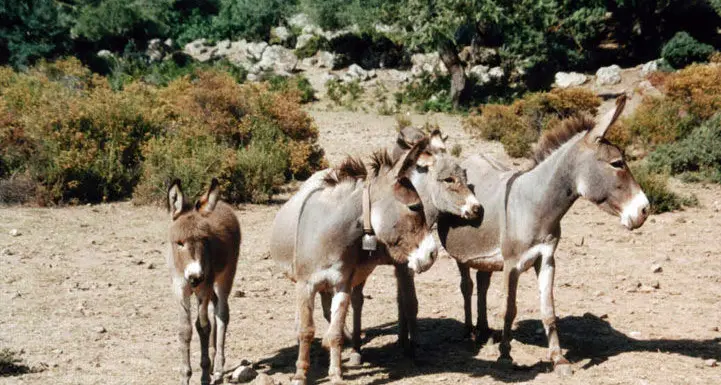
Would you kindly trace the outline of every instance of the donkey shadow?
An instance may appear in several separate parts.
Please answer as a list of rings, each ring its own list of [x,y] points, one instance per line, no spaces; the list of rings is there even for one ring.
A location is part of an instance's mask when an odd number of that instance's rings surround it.
[[[482,346],[474,342],[463,338],[464,324],[454,319],[425,319],[418,319],[419,333],[421,337],[420,345],[416,349],[414,360],[404,356],[401,348],[395,340],[382,346],[368,346],[368,342],[375,338],[388,335],[397,336],[398,330],[396,322],[380,325],[367,329],[362,352],[364,363],[362,367],[350,367],[347,361],[349,350],[344,350],[344,377],[347,381],[374,376],[365,383],[376,385],[392,383],[400,379],[440,373],[464,373],[472,377],[491,377],[502,382],[522,382],[531,380],[541,373],[553,371],[550,362],[539,362],[531,366],[518,366],[514,365],[513,369],[499,366],[495,360],[485,360],[476,358]],[[267,375],[282,373],[291,377],[295,370],[295,361],[297,357],[297,343],[278,351],[272,356],[257,362],[260,369],[268,368]],[[309,383],[320,383],[327,382],[328,352],[321,347],[320,339],[316,337],[311,349],[311,366],[308,372]]]
[[[411,378],[430,374],[453,373],[463,373],[475,378],[489,377],[507,383],[523,382],[531,380],[541,373],[552,372],[552,363],[540,361],[531,366],[500,367],[495,360],[484,360],[477,357],[482,346],[475,342],[462,338],[464,324],[454,319],[434,319],[424,318],[417,321],[421,338],[420,344],[416,350],[416,359],[412,360],[403,356],[401,348],[394,342],[379,346],[368,346],[368,342],[377,337],[398,334],[397,323],[388,323],[367,329],[363,351],[364,366],[360,368],[349,367],[347,362],[348,350],[344,352],[344,378],[351,380],[374,376],[367,384],[378,385],[392,383],[402,378]],[[611,357],[628,352],[655,352],[674,353],[696,358],[721,360],[721,338],[703,340],[683,339],[674,340],[670,339],[641,340],[632,338],[613,328],[610,323],[594,315],[588,313],[582,316],[569,316],[558,320],[559,336],[562,348],[567,349],[566,357],[573,362],[590,360],[579,369],[585,370],[605,362]],[[294,373],[297,354],[297,344],[277,351],[274,355],[259,362],[259,366],[269,368],[267,374],[284,373],[289,377]],[[514,339],[524,344],[546,347],[547,341],[544,333],[537,333],[543,327],[540,320],[523,320],[518,322],[513,334]],[[320,339],[316,338],[311,349],[311,366],[307,376],[311,383],[327,383],[328,353],[321,347]]]
[[[558,320],[559,337],[562,348],[567,349],[566,357],[573,362],[590,359],[581,369],[587,369],[603,363],[611,357],[628,352],[654,352],[673,353],[695,358],[721,360],[721,338],[701,340],[687,339],[656,339],[642,340],[632,338],[613,328],[608,321],[586,312],[583,316],[569,316]],[[518,323],[513,335],[514,339],[524,344],[534,345],[543,347],[547,346],[547,340],[544,333],[535,332],[544,329],[540,320],[523,320]]]

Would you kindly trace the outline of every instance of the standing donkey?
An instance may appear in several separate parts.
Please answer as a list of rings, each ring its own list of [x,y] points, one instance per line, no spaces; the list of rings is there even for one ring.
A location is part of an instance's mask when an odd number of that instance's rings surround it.
[[[461,289],[464,300],[465,322],[468,333],[472,331],[471,310],[472,283],[468,268],[478,269],[478,338],[485,339],[489,334],[486,310],[486,296],[492,271],[503,271],[507,299],[499,362],[509,364],[512,360],[510,354],[511,329],[516,313],[516,294],[519,275],[533,265],[538,276],[541,315],[549,345],[549,356],[559,374],[571,374],[570,365],[563,355],[559,344],[553,295],[554,271],[555,267],[554,254],[561,235],[560,221],[577,198],[584,197],[609,213],[621,217],[621,223],[630,230],[640,227],[648,216],[649,201],[632,175],[621,151],[604,137],[623,109],[626,99],[621,95],[614,108],[596,124],[589,119],[580,118],[567,121],[557,129],[543,134],[535,153],[535,166],[527,172],[515,173],[482,156],[471,156],[462,165],[467,171],[469,183],[474,186],[476,196],[484,208],[484,218],[480,226],[452,217],[444,217],[439,220],[438,230],[442,243],[451,256],[456,259],[461,275]]]
[[[369,176],[362,162],[349,158],[337,168],[315,173],[279,211],[274,221],[271,239],[271,256],[296,284],[297,318],[299,350],[293,384],[305,384],[310,361],[310,348],[315,332],[313,317],[314,299],[317,292],[332,292],[329,329],[323,339],[323,345],[330,350],[329,376],[334,384],[342,382],[341,369],[341,356],[344,324],[350,300],[351,289],[365,280],[378,264],[385,263],[407,264],[417,272],[425,271],[434,263],[437,253],[436,244],[425,220],[422,202],[409,179],[421,153],[419,145],[408,152],[400,168],[389,168],[382,162],[375,162],[381,169]],[[377,238],[377,248],[372,254],[362,249],[362,237],[370,230]]]
[[[195,325],[199,336],[201,348],[201,384],[209,384],[214,369],[213,382],[221,381],[225,359],[224,350],[226,330],[229,320],[228,296],[230,292],[235,274],[241,239],[240,225],[230,205],[219,200],[218,180],[214,178],[208,191],[193,205],[188,204],[182,191],[180,181],[175,179],[168,191],[168,204],[172,220],[169,231],[169,242],[168,263],[171,273],[173,290],[179,304],[179,338],[182,363],[181,384],[188,385],[191,376],[190,355],[189,350],[192,333],[191,320],[190,297],[194,292],[198,302],[198,315]],[[213,310],[210,317],[208,309],[211,302]]]
[[[470,221],[478,218],[482,208],[467,184],[465,171],[461,169],[456,160],[445,151],[445,139],[438,129],[427,135],[418,129],[409,127],[401,131],[392,158],[380,156],[375,158],[386,167],[400,167],[398,159],[417,144],[422,152],[416,165],[411,171],[410,180],[417,191],[423,204],[426,221],[430,227],[434,226],[440,213],[455,215]],[[418,302],[415,291],[413,270],[404,264],[395,264],[395,273],[398,284],[399,342],[407,356],[413,356],[417,340],[417,322]],[[365,281],[352,289],[351,300],[353,311],[353,326],[351,363],[356,365],[361,363],[361,314],[364,301],[363,296]],[[330,312],[329,294],[322,294],[324,313],[327,319]],[[380,168],[377,164],[374,169]]]

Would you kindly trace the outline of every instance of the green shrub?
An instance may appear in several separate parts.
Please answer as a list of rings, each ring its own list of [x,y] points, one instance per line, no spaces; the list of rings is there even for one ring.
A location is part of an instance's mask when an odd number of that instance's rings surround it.
[[[296,92],[299,94],[301,103],[309,103],[316,100],[315,91],[307,78],[302,75],[297,75],[290,77],[274,75],[268,79],[271,91],[288,93],[291,92]]]
[[[317,146],[318,132],[311,119],[300,107],[301,91],[292,88],[272,90],[265,84],[241,85],[228,73],[214,69],[199,70],[170,82],[166,87],[137,82],[128,83],[118,91],[113,91],[105,78],[92,74],[76,60],[42,63],[27,73],[17,73],[5,68],[0,69],[0,179],[14,182],[0,184],[0,194],[4,197],[28,181],[36,183],[39,200],[49,202],[90,202],[125,199],[133,194],[139,203],[165,200],[165,182],[180,176],[192,189],[206,183],[209,175],[217,175],[224,183],[229,199],[235,201],[267,199],[278,184],[291,177],[304,177],[325,166],[322,149]]]
[[[302,48],[295,49],[294,53],[299,59],[303,59],[311,57],[319,51],[324,50],[329,50],[329,45],[328,41],[325,37],[319,36],[313,36]]]
[[[680,141],[660,146],[648,156],[647,160],[649,167],[652,171],[669,173],[673,175],[680,175],[688,180],[709,180],[721,184],[721,114],[704,123],[699,127],[694,129],[690,134]]]
[[[345,82],[335,79],[331,79],[325,83],[327,96],[338,106],[343,106],[350,109],[354,109],[356,103],[364,92],[364,90],[357,79],[350,82]]]
[[[220,0],[220,9],[218,14],[213,20],[212,29],[215,37],[221,39],[230,39],[245,38],[251,40],[263,40],[267,41],[270,37],[270,32],[272,27],[278,25],[283,15],[287,13],[288,3],[282,0]]]
[[[662,58],[673,67],[679,69],[683,68],[693,63],[707,62],[710,56],[714,51],[713,46],[707,44],[701,43],[695,39],[685,31],[681,31],[676,33],[664,46],[661,53]]]
[[[665,174],[655,173],[642,166],[633,168],[633,174],[636,180],[639,184],[649,200],[651,214],[656,214],[678,210],[684,207],[698,206],[698,199],[692,195],[684,197],[670,190],[668,186],[668,178]]]

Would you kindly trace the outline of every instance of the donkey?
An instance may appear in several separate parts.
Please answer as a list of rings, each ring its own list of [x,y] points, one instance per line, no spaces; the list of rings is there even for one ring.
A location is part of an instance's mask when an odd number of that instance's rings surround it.
[[[549,343],[549,356],[559,374],[571,374],[570,365],[563,355],[559,343],[553,295],[554,270],[555,266],[554,253],[561,235],[561,219],[579,196],[586,198],[608,213],[621,217],[621,223],[630,230],[640,227],[648,216],[649,201],[629,170],[621,150],[603,137],[622,111],[626,100],[622,95],[614,108],[596,124],[590,119],[579,118],[568,121],[557,129],[544,134],[534,154],[535,166],[527,172],[515,173],[482,156],[472,156],[462,163],[477,197],[485,209],[482,225],[469,223],[461,219],[445,216],[439,220],[438,229],[442,244],[456,261],[460,271],[467,333],[472,332],[471,309],[472,284],[468,268],[477,269],[478,291],[478,308],[477,337],[484,341],[489,335],[486,311],[486,296],[492,271],[503,271],[507,298],[499,362],[505,364],[513,362],[510,355],[511,327],[516,315],[516,294],[519,275],[534,265],[538,279],[542,320]]]
[[[472,191],[468,188],[465,173],[454,158],[445,151],[445,138],[438,129],[427,135],[417,128],[407,128],[399,133],[397,144],[393,151],[395,159],[387,157],[376,157],[382,165],[374,164],[374,168],[401,166],[396,160],[405,154],[404,147],[411,148],[415,145],[420,145],[423,152],[411,173],[410,179],[417,191],[423,204],[426,221],[431,227],[436,223],[440,212],[471,220],[478,218],[482,209]],[[399,342],[406,355],[413,356],[417,340],[417,322],[418,302],[415,290],[413,270],[402,264],[395,264],[395,273],[398,284]],[[351,302],[353,309],[353,324],[351,364],[358,365],[361,361],[361,316],[364,299],[363,294],[365,281],[352,289]],[[322,294],[324,313],[329,320],[330,308],[330,295]]]
[[[385,263],[407,264],[418,273],[427,270],[436,259],[437,246],[425,220],[422,202],[410,179],[421,154],[420,144],[409,151],[399,168],[390,168],[379,162],[380,168],[372,175],[368,175],[363,162],[349,158],[336,168],[315,173],[279,211],[274,220],[271,238],[271,256],[291,280],[296,283],[297,317],[299,352],[293,384],[305,384],[310,357],[310,347],[315,331],[313,316],[314,300],[316,292],[329,292],[333,294],[329,329],[323,339],[323,346],[330,350],[329,376],[333,383],[341,383],[341,354],[345,319],[349,305],[351,289],[365,280],[378,264]],[[377,238],[378,244],[375,252],[362,251],[362,237],[372,232]]]
[[[241,240],[240,225],[230,205],[219,200],[218,180],[214,178],[207,192],[193,206],[187,202],[182,191],[180,180],[175,179],[168,191],[168,205],[172,220],[169,230],[169,251],[167,255],[167,261],[171,274],[173,290],[179,304],[179,338],[182,363],[181,384],[188,384],[192,373],[190,363],[190,343],[192,335],[190,300],[192,294],[196,295],[198,306],[198,315],[195,325],[199,336],[201,348],[201,384],[211,383],[211,372],[215,371],[212,378],[213,382],[221,381],[225,359],[224,347],[226,330],[229,320],[228,298],[235,275]],[[211,318],[208,309],[212,302]]]

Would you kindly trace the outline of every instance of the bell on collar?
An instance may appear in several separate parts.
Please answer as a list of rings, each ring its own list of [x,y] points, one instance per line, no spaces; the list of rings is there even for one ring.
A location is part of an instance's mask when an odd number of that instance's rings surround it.
[[[375,251],[377,248],[377,239],[375,235],[373,234],[364,234],[362,238],[362,249],[366,251]]]

